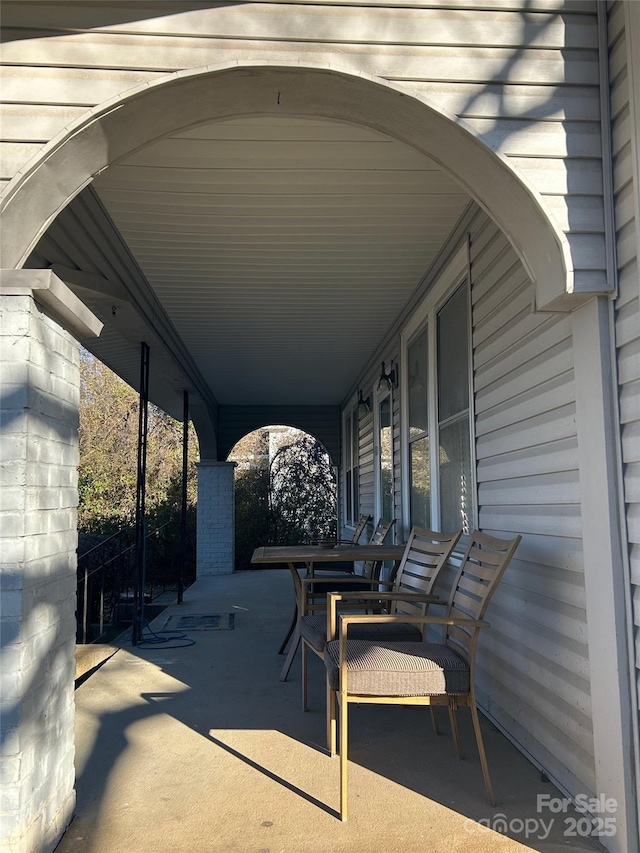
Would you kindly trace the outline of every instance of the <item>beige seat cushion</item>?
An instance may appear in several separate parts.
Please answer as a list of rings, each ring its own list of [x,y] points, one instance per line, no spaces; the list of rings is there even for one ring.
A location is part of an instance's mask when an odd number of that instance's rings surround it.
[[[347,676],[348,692],[361,695],[392,696],[424,696],[468,693],[470,688],[469,668],[466,661],[445,645],[419,642],[373,642],[355,639],[347,641]],[[330,641],[326,646],[324,659],[332,689],[339,690],[339,641]]]

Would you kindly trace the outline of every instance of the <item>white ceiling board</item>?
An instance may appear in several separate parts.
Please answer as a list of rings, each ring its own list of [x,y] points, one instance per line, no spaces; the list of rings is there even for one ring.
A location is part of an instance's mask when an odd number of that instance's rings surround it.
[[[413,292],[470,200],[463,190],[427,158],[405,145],[367,128],[335,122],[251,118],[211,124],[192,129],[144,148],[96,178],[94,187],[217,399],[223,404],[339,404]]]

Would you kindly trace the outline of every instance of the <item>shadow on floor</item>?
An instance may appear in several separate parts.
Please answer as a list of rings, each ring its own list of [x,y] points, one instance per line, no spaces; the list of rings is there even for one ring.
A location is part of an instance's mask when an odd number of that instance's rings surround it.
[[[602,849],[580,822],[581,814],[537,811],[537,797],[562,798],[558,791],[485,719],[482,728],[497,799],[496,809],[488,805],[468,713],[459,713],[465,761],[456,759],[444,712],[441,717],[442,736],[434,736],[427,708],[357,705],[350,711],[350,814],[348,823],[338,821],[338,761],[327,756],[324,741],[324,668],[319,658],[310,660],[310,712],[302,713],[299,659],[285,684],[278,679],[282,658],[275,654],[287,626],[291,593],[288,572],[260,571],[198,581],[184,605],[166,610],[170,613],[236,613],[233,631],[194,631],[192,648],[122,649],[77,691],[77,814],[57,853],[147,853],[233,851],[259,853],[282,851],[388,851],[397,844],[404,853],[448,851],[582,851]]]

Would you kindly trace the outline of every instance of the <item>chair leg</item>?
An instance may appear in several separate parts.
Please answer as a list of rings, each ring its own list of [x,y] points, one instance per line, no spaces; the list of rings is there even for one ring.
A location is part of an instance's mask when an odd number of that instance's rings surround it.
[[[430,711],[433,729],[434,729],[434,733],[438,736],[440,735],[439,723],[438,722],[437,707],[433,705],[430,705]]]
[[[308,652],[306,642],[302,640],[301,654],[302,670],[302,707],[303,711],[307,711],[307,654]]]
[[[459,732],[457,722],[457,709],[455,704],[450,701],[448,705],[448,710],[451,730],[458,759],[462,759],[461,745],[459,736]]]
[[[495,800],[487,762],[478,714],[475,702],[473,699],[470,706],[474,730],[476,737],[479,755],[485,784],[487,794],[490,805],[495,806]]]
[[[326,694],[326,700],[327,706],[326,710],[327,736],[327,745],[331,758],[336,754],[336,697],[335,693],[330,686],[328,677],[327,675]]]
[[[347,773],[348,751],[348,702],[345,694],[341,699],[340,704],[339,744],[340,760],[340,818],[344,823],[347,819]]]

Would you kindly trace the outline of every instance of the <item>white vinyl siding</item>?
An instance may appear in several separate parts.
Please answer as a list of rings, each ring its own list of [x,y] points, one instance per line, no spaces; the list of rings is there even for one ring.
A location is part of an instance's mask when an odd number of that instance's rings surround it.
[[[378,520],[376,516],[376,496],[375,451],[376,443],[374,433],[376,418],[375,420],[373,408],[376,404],[376,391],[381,372],[380,359],[365,375],[359,385],[364,398],[370,397],[371,411],[366,412],[363,406],[359,408],[360,471],[359,482],[360,512],[370,514],[374,519],[374,524]],[[400,411],[400,393],[395,388],[391,394],[392,408],[392,424],[391,428],[393,439],[392,449],[393,471],[393,509],[392,518],[396,518],[397,522],[394,531],[395,541],[405,541],[406,537],[402,528],[400,433],[399,423]],[[395,348],[386,358],[387,370],[393,360],[397,372],[399,351]]]
[[[487,614],[492,627],[483,638],[478,658],[479,700],[496,722],[567,791],[595,791],[594,760],[582,553],[571,317],[533,312],[533,288],[510,245],[484,214],[478,214],[471,230],[471,258],[479,525],[482,530],[506,538],[521,532],[524,538]]]
[[[474,389],[479,528],[506,539],[520,532],[524,539],[486,615],[492,627],[482,638],[477,661],[478,696],[483,708],[506,734],[568,792],[595,793],[595,777],[583,564],[571,316],[533,312],[533,287],[511,246],[492,221],[477,209],[466,220],[470,240]],[[398,488],[400,447],[399,393],[395,395],[394,433]],[[407,530],[398,525],[398,539],[406,540]],[[362,380],[362,388],[374,379],[370,371]],[[397,350],[398,337],[388,343]],[[447,578],[440,591],[446,595]],[[396,512],[401,504],[397,493]]]
[[[187,11],[181,3],[123,3],[118,2],[28,3],[4,0],[2,22],[8,37],[3,49],[3,99],[7,105],[2,128],[2,182],[11,178],[46,142],[89,108],[176,71],[237,62],[279,62],[329,66],[348,72],[376,76],[417,92],[463,123],[491,147],[505,155],[542,196],[561,228],[570,235],[578,286],[604,282],[604,262],[596,4],[590,0],[513,0],[507,4],[493,0],[452,0],[434,5],[424,2],[385,3],[318,0],[314,2],[219,4]]]
[[[375,515],[375,486],[374,463],[374,448],[373,425],[374,419],[373,412],[366,412],[364,407],[358,407],[360,452],[360,481],[359,485],[360,505],[360,512],[369,514],[374,518],[373,525],[377,522]]]
[[[640,92],[635,91],[635,102],[631,97],[630,76],[632,72],[628,65],[628,48],[624,4],[616,1],[609,8],[610,73],[616,240],[619,290],[615,308],[615,331],[619,389],[625,505],[631,580],[631,593],[635,646],[635,667],[637,696],[640,703],[640,265],[639,261],[640,225],[638,218],[640,179],[638,172],[638,137],[631,139],[634,120],[637,129]],[[640,71],[640,62],[636,56],[635,87],[640,87],[637,76]]]

